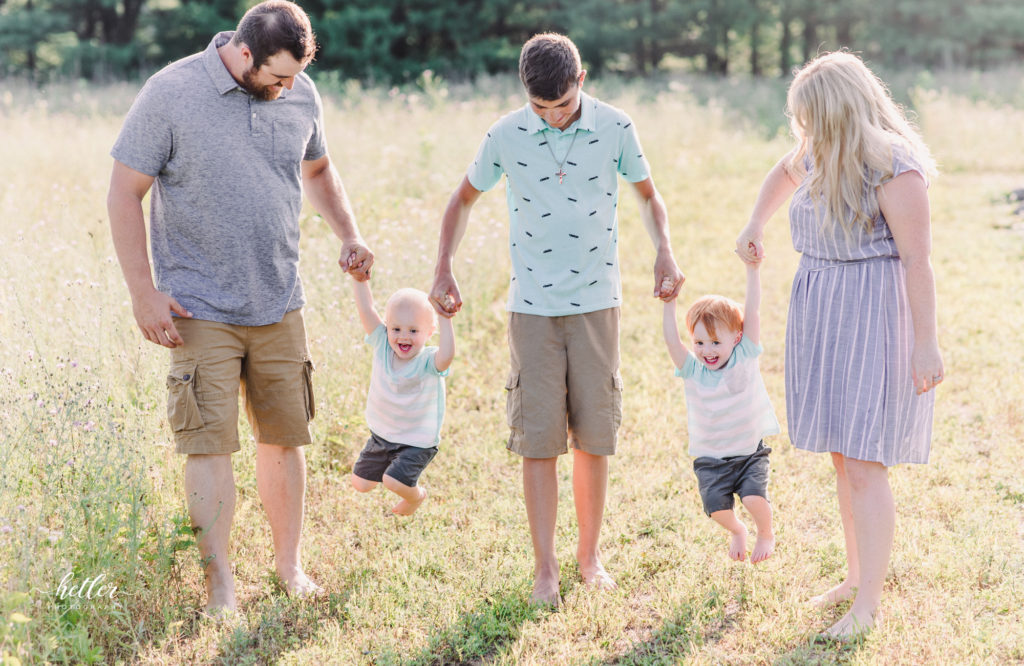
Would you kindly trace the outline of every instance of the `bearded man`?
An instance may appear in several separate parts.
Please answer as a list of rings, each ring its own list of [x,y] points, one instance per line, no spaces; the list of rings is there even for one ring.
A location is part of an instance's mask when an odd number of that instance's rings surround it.
[[[368,280],[373,257],[361,237],[341,181],[327,153],[320,96],[305,71],[317,47],[308,17],[298,5],[284,0],[267,0],[248,10],[234,32],[219,32],[204,51],[170,64],[147,81],[132,106],[110,155],[115,159],[107,201],[113,240],[131,297],[134,317],[146,340],[169,348],[168,417],[178,452],[185,455],[185,485],[188,507],[205,569],[208,613],[217,615],[237,609],[228,546],[236,494],[230,454],[240,449],[237,425],[240,388],[255,440],[257,487],[271,527],[277,572],[287,593],[302,596],[320,591],[304,571],[299,550],[305,491],[304,445],[311,442],[309,423],[315,412],[311,375],[313,369],[302,316],[304,297],[298,270],[299,219],[303,191],[341,241],[340,266],[359,280]],[[142,201],[151,190],[149,261]]]

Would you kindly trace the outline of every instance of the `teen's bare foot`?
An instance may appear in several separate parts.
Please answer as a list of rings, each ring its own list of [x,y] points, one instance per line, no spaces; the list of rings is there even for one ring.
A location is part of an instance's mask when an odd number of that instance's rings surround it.
[[[775,541],[773,535],[767,535],[763,537],[758,533],[755,545],[750,557],[751,563],[759,563],[769,558],[774,553]]]
[[[818,608],[825,608],[836,604],[851,598],[856,594],[858,584],[847,579],[841,583],[822,594],[813,597],[807,602],[812,606]]]
[[[324,590],[301,571],[297,571],[287,578],[280,574],[286,593],[291,597],[301,599],[317,597],[323,594]]]
[[[427,496],[427,492],[422,486],[416,486],[419,496],[418,500],[412,501],[403,499],[393,506],[391,510],[394,514],[405,516],[412,515],[419,507],[423,502]]]
[[[745,561],[747,556],[747,531],[744,527],[741,532],[733,532],[730,543],[729,553],[729,557],[736,561]]]

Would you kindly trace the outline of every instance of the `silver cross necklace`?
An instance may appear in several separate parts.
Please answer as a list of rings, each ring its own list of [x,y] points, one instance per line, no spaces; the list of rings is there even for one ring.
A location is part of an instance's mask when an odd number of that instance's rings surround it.
[[[559,185],[561,185],[565,176],[568,175],[563,168],[570,154],[579,133],[578,129],[574,134],[574,135],[569,147],[564,157],[560,162],[555,156],[550,139],[545,142],[553,160],[559,168],[555,174],[558,178]]]

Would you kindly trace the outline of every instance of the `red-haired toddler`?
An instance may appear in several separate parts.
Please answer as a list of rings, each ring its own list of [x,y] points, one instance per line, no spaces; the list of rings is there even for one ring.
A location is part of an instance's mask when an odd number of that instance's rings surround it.
[[[750,559],[755,563],[767,559],[774,551],[772,511],[767,492],[770,448],[764,446],[763,437],[781,432],[758,367],[758,356],[764,351],[759,342],[760,281],[757,264],[747,264],[747,288],[744,308],[727,297],[715,295],[704,296],[695,302],[687,313],[686,322],[693,344],[692,351],[681,340],[677,328],[675,299],[664,303],[663,333],[678,376],[684,379],[688,418],[689,446],[705,512],[732,534],[729,557],[741,561],[747,558],[747,528],[735,515],[733,494],[737,494],[755,521],[757,537]]]

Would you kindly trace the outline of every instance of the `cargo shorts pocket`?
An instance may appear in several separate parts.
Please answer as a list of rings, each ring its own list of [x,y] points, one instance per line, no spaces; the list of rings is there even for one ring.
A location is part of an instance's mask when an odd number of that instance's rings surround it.
[[[505,387],[507,392],[507,420],[509,427],[515,431],[522,432],[523,428],[522,399],[522,390],[520,384],[520,376],[518,372],[511,372],[507,378]]]
[[[622,402],[623,382],[621,376],[616,372],[612,377],[612,384],[613,388],[612,397],[612,417],[613,425],[616,430],[620,427],[622,418]]]
[[[306,418],[307,423],[313,420],[316,414],[315,397],[313,389],[312,375],[315,369],[313,362],[309,357],[303,358],[303,375],[304,395]]]
[[[198,363],[194,361],[188,361],[173,365],[167,378],[168,398],[167,408],[168,422],[175,433],[202,429],[205,425],[199,409],[195,388],[196,382],[196,374]]]

